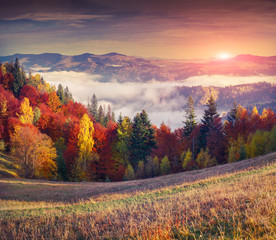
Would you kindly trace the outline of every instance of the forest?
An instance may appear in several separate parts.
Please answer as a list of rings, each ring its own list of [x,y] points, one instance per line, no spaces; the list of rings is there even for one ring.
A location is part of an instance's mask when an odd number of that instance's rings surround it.
[[[120,116],[116,119],[111,107],[98,105],[96,93],[91,97],[87,106],[74,101],[73,97],[69,89],[60,84],[57,88],[49,84],[39,75],[26,75],[17,58],[14,62],[0,64],[0,150],[14,157],[20,167],[20,176],[27,178],[70,181],[116,181],[140,179],[210,167],[220,164],[239,161],[268,153],[276,150],[276,114],[269,108],[263,108],[260,114],[255,106],[251,112],[234,101],[227,115],[227,119],[223,122],[217,111],[216,102],[211,94],[208,99],[203,116],[200,122],[196,121],[194,96],[190,96],[183,111],[183,127],[172,131],[170,127],[163,123],[159,127],[152,124],[145,109],[138,113],[132,119],[128,116]]]

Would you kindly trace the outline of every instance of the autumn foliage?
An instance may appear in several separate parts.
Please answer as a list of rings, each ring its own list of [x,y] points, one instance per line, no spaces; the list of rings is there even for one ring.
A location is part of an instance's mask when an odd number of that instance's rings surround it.
[[[16,158],[21,168],[21,175],[28,178],[38,178],[77,181],[120,181],[124,179],[144,178],[184,171],[203,168],[225,163],[238,161],[266,153],[275,150],[275,134],[276,114],[270,109],[263,109],[260,115],[256,107],[251,111],[235,103],[228,114],[227,120],[223,121],[217,112],[215,100],[211,95],[202,119],[198,124],[196,120],[193,97],[189,97],[185,111],[185,120],[182,127],[173,131],[170,127],[163,123],[158,127],[152,125],[145,109],[134,116],[133,120],[126,116],[120,116],[117,123],[109,105],[106,112],[103,106],[98,106],[95,93],[87,107],[80,103],[73,101],[71,92],[60,84],[57,89],[46,82],[38,75],[26,77],[16,59],[16,63],[5,63],[0,66],[0,141],[7,146],[5,150]]]

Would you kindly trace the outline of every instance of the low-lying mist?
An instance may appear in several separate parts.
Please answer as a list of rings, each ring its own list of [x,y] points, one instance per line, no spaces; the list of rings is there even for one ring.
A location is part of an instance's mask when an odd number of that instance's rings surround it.
[[[183,126],[184,114],[184,109],[187,99],[176,92],[176,86],[214,86],[223,87],[231,85],[236,85],[248,83],[255,83],[265,81],[271,83],[276,83],[276,76],[263,76],[245,77],[223,76],[200,76],[188,78],[182,81],[174,82],[160,82],[154,81],[143,83],[136,83],[132,82],[120,83],[115,81],[107,82],[101,82],[102,75],[93,75],[84,73],[60,71],[62,72],[49,72],[39,73],[48,82],[56,86],[60,83],[64,86],[68,86],[75,100],[86,105],[90,96],[90,99],[95,92],[99,104],[110,104],[117,118],[121,112],[123,116],[128,116],[132,118],[135,114],[143,109],[147,110],[152,123],[158,126],[163,122],[169,125],[173,129]],[[204,107],[196,108],[198,118],[201,118]]]

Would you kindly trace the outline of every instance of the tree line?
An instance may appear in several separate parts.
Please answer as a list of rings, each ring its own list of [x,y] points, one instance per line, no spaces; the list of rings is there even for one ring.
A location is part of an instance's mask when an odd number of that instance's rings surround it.
[[[147,113],[144,109],[132,118],[120,115],[117,120],[110,106],[99,106],[95,93],[89,101],[87,106],[74,101],[68,87],[64,87],[60,84],[57,89],[49,84],[38,74],[34,76],[30,73],[28,78],[16,58],[15,62],[0,64],[0,149],[14,156],[20,166],[21,176],[28,178],[34,178],[55,179],[69,181],[118,181],[145,178],[214,166],[214,165],[237,161],[275,151],[276,141],[276,114],[270,109],[264,109],[260,115],[256,107],[250,112],[241,106],[234,103],[227,116],[227,120],[223,123],[217,111],[216,103],[211,94],[208,100],[201,122],[196,121],[193,96],[188,98],[184,112],[183,127],[172,131],[169,126],[163,123],[159,127],[152,125]]]

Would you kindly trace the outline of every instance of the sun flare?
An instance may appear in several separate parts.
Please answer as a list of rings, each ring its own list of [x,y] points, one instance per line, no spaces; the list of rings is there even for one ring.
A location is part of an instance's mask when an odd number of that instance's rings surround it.
[[[217,57],[222,60],[225,60],[231,58],[230,54],[226,53],[220,53]]]

